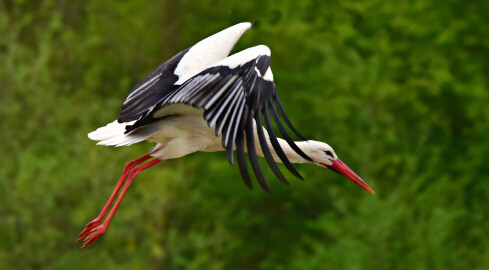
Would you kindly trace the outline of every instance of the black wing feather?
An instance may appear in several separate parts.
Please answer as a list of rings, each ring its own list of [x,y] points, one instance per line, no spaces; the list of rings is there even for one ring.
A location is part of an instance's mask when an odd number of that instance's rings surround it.
[[[310,158],[299,148],[288,134],[283,126],[280,121],[276,110],[274,105],[271,106],[274,119],[280,132],[284,138],[295,152],[296,152],[302,157],[305,159],[313,161],[312,160],[311,158]]]
[[[144,113],[160,100],[169,94],[175,91],[178,87],[173,84],[178,81],[178,76],[174,74],[175,69],[180,61],[190,48],[187,48],[174,56],[161,65],[155,70],[137,83],[133,88],[127,97],[122,106],[118,122],[122,123],[124,122],[128,122],[139,119]]]
[[[261,115],[259,114],[255,114],[255,119],[257,128],[257,132],[262,151],[267,162],[269,166],[272,170],[279,180],[281,180],[284,184],[289,185],[289,183],[288,182],[280,171],[274,160],[266,141],[263,130],[261,120]]]
[[[273,128],[271,124],[270,118],[267,107],[264,107],[264,116],[266,128],[269,133],[269,137],[273,147],[278,156],[289,171],[297,177],[303,180],[303,178],[290,162],[284,152],[280,146],[276,136],[274,133]]]
[[[262,188],[263,189],[268,193],[270,193],[270,190],[267,184],[261,171],[261,169],[257,158],[255,145],[254,141],[253,120],[253,112],[254,111],[250,110],[248,116],[249,121],[247,121],[246,126],[246,138],[248,154],[252,168],[254,172],[258,182]]]
[[[234,164],[233,146],[239,129],[239,125],[245,104],[245,100],[242,100],[240,106],[235,113],[239,114],[235,117],[235,115],[232,116],[233,122],[232,122],[225,128],[231,128],[231,130],[225,132],[229,132],[230,137],[223,136],[223,140],[224,140],[231,143],[227,143],[226,147],[227,157],[231,164]],[[224,141],[223,142],[224,145]]]
[[[282,106],[279,98],[278,95],[274,98],[276,98],[276,104],[282,117],[282,118],[288,126],[297,136],[303,140],[306,140],[297,130],[292,124],[288,117],[287,116]]]
[[[237,134],[236,143],[236,154],[239,168],[241,176],[242,176],[243,180],[248,187],[252,188],[252,184],[251,181],[247,167],[246,160],[244,152],[244,124],[246,121],[246,117],[248,109],[245,106],[243,117],[240,122]]]

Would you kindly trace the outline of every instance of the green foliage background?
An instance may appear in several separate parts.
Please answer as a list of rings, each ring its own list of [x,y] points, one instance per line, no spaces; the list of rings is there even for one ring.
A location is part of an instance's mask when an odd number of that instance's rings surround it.
[[[286,0],[280,1],[121,1],[115,0],[93,1],[26,1],[0,1],[0,269],[411,269],[489,269],[489,170],[486,163],[489,158],[489,88],[489,1],[475,1]],[[87,250],[80,250],[74,239],[83,226],[98,214],[113,188],[126,162],[146,153],[153,146],[145,143],[123,148],[100,147],[86,137],[87,133],[117,117],[123,99],[137,81],[175,53],[211,34],[240,21],[252,21],[254,25],[238,44],[235,51],[263,43],[272,48],[272,65],[278,90],[288,114],[301,132],[312,139],[325,141],[332,145],[341,158],[376,190],[377,196],[372,196],[338,175],[312,165],[297,166],[307,181],[303,182],[290,177],[291,187],[283,186],[267,171],[272,194],[268,195],[256,186],[250,191],[242,182],[237,169],[229,166],[223,153],[201,153],[166,162],[141,174],[129,192],[104,238]]]

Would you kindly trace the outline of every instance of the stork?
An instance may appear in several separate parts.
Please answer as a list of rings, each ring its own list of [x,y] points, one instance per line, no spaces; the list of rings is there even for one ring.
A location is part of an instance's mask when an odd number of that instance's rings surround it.
[[[254,174],[259,184],[265,191],[270,192],[260,167],[257,156],[264,157],[268,165],[279,180],[288,185],[287,181],[275,163],[282,163],[295,177],[302,178],[298,171],[293,167],[291,163],[312,163],[332,170],[341,174],[370,193],[375,193],[367,184],[339,159],[332,147],[322,142],[307,140],[297,132],[285,113],[278,96],[270,67],[270,49],[264,45],[256,46],[228,56],[238,39],[252,26],[246,22],[237,24],[213,35],[178,53],[136,84],[125,100],[117,120],[88,134],[88,137],[102,145],[113,146],[126,146],[146,140],[157,144],[151,152],[127,164],[113,192],[99,215],[86,225],[85,229],[80,233],[77,242],[84,241],[82,248],[87,247],[105,233],[118,207],[132,182],[140,172],[165,160],[178,158],[199,151],[208,152],[225,151],[230,164],[234,164],[235,154],[240,173],[246,185],[252,187],[250,175],[247,168],[246,151]],[[304,141],[293,141],[287,127]],[[274,131],[272,120],[283,138],[278,138]],[[116,197],[116,202],[103,222],[105,217]]]

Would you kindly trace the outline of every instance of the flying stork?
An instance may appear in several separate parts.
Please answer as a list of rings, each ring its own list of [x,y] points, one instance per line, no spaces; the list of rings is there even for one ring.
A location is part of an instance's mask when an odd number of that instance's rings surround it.
[[[133,161],[127,163],[120,179],[109,199],[99,215],[86,225],[85,229],[80,233],[77,241],[84,241],[83,248],[88,246],[105,233],[118,207],[132,182],[140,172],[164,160],[179,158],[197,151],[211,152],[218,151],[225,151],[229,162],[234,165],[234,150],[241,175],[246,185],[252,187],[245,155],[246,151],[253,171],[259,184],[265,191],[270,192],[261,170],[257,156],[265,157],[269,167],[280,181],[287,185],[287,181],[278,168],[276,162],[283,163],[288,170],[297,177],[303,179],[291,163],[312,163],[332,170],[341,174],[372,194],[375,192],[346,165],[339,159],[332,147],[325,143],[304,139],[293,126],[286,115],[278,97],[270,67],[270,49],[264,45],[256,46],[228,56],[238,39],[252,26],[249,22],[234,25],[211,36],[180,52],[164,63],[134,86],[122,105],[121,111],[117,120],[88,134],[89,138],[107,146],[126,146],[146,140],[157,144],[151,152]],[[293,141],[286,128],[287,127],[304,141]],[[104,222],[104,218],[121,188],[123,188]],[[272,126],[272,119],[283,139],[278,138]]]

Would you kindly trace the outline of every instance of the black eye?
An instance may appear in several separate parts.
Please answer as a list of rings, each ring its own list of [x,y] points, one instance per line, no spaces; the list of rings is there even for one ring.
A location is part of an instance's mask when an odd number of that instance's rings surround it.
[[[332,151],[325,151],[326,154],[333,158],[333,156],[331,152]]]

